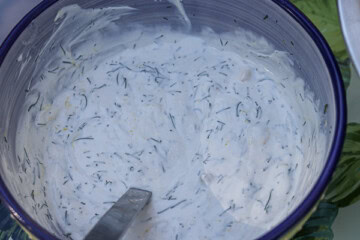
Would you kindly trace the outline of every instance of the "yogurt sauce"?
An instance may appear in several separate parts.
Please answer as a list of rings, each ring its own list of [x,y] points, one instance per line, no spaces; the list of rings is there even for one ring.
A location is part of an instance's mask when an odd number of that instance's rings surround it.
[[[132,26],[118,34],[116,25],[108,20],[133,12],[131,8],[122,8],[83,10],[74,5],[61,10],[56,21],[62,22],[43,52],[54,48],[51,59],[45,59],[36,74],[41,79],[35,83],[28,95],[18,130],[17,153],[26,168],[26,160],[36,159],[40,162],[29,167],[35,169],[20,174],[23,178],[34,179],[34,186],[28,194],[35,201],[45,201],[46,206],[38,207],[36,214],[42,214],[53,223],[53,230],[63,238],[82,239],[98,220],[130,186],[150,190],[153,194],[151,202],[139,216],[124,239],[249,239],[257,237],[285,218],[299,203],[310,188],[309,179],[313,158],[324,157],[324,136],[320,130],[320,116],[313,95],[304,88],[304,81],[296,76],[288,53],[275,50],[265,39],[242,29],[220,35],[209,28],[192,35],[166,27]],[[80,32],[67,37],[63,32],[75,22],[79,25]],[[91,27],[80,29],[91,21]],[[314,169],[322,168],[319,164]]]

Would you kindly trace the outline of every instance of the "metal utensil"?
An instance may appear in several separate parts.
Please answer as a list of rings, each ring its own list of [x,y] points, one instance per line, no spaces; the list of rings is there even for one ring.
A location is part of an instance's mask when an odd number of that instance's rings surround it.
[[[119,239],[124,236],[124,235],[136,216],[146,205],[149,201],[151,197],[152,193],[148,191],[135,188],[130,188],[105,214],[87,235],[84,240],[98,240],[100,239],[115,240]]]

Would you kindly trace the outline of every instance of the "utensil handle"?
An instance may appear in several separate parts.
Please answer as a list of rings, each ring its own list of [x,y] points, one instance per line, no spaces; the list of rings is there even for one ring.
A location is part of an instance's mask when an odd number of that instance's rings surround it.
[[[149,201],[151,197],[152,193],[148,191],[134,188],[130,188],[105,214],[86,236],[84,240],[99,240],[103,239],[110,240],[117,240],[124,236],[124,235],[136,216],[146,205]]]

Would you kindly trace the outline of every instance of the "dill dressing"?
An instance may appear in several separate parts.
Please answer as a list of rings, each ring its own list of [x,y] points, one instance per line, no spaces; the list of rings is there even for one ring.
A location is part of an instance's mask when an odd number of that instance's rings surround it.
[[[320,113],[313,95],[305,89],[303,80],[295,75],[289,54],[275,49],[266,39],[241,29],[234,32],[218,34],[210,29],[204,29],[198,33],[190,34],[164,26],[153,27],[133,26],[119,32],[117,24],[107,22],[120,14],[130,14],[134,9],[126,8],[85,10],[72,6],[62,10],[58,17],[62,23],[47,47],[53,49],[53,58],[38,69],[37,76],[42,79],[34,85],[27,96],[17,140],[17,152],[28,170],[20,177],[32,179],[32,171],[47,172],[40,181],[36,176],[29,194],[36,203],[46,201],[46,206],[34,208],[48,221],[55,222],[54,227],[69,239],[81,239],[121,195],[131,186],[153,191],[152,201],[138,217],[127,234],[126,239],[249,239],[257,237],[282,220],[296,207],[310,188],[306,181],[319,166],[312,167],[312,158],[324,156],[325,139],[320,130]],[[97,20],[75,37],[67,37],[62,32],[73,25],[71,18],[85,26],[92,18]],[[25,159],[39,159],[39,165],[26,164]],[[83,16],[82,11],[87,11],[87,18]]]

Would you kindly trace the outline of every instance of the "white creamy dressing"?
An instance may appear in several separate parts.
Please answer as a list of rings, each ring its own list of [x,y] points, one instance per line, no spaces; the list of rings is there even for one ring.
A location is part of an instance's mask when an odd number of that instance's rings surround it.
[[[35,206],[26,210],[39,216],[40,222],[51,222],[50,228],[64,238],[81,239],[122,194],[130,187],[147,189],[153,192],[152,201],[138,217],[128,232],[126,239],[249,239],[257,237],[284,219],[302,200],[310,188],[311,178],[322,166],[312,160],[325,157],[325,137],[320,130],[320,116],[313,95],[304,88],[304,81],[296,76],[288,53],[275,50],[265,39],[242,29],[229,33],[218,34],[209,29],[190,35],[165,26],[153,27],[134,26],[119,33],[119,26],[109,21],[136,10],[126,7],[120,8],[85,10],[72,6],[62,10],[56,19],[61,22],[43,53],[51,49],[51,58],[44,59],[36,74],[40,79],[32,88],[27,98],[17,137],[17,152],[24,171],[20,174],[21,182],[34,183],[22,201],[33,201]],[[70,27],[81,31],[73,35],[64,33]]]

